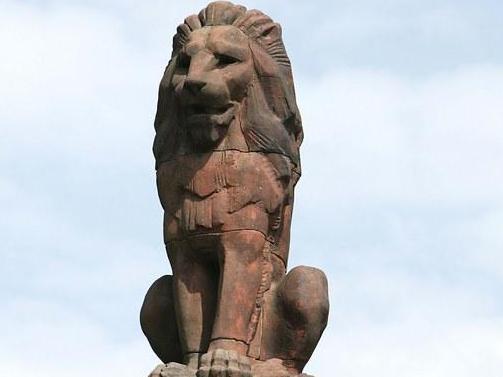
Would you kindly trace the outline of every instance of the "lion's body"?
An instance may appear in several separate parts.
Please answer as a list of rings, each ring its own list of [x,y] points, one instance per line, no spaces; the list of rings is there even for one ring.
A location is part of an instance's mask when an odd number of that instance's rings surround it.
[[[259,153],[244,153],[239,151],[227,150],[195,155],[181,156],[174,160],[162,164],[157,173],[157,182],[159,194],[165,211],[165,238],[166,242],[198,234],[242,230],[256,230],[268,237],[270,232],[270,219],[279,214],[287,194],[274,167],[267,157]]]
[[[155,317],[155,307],[161,312],[175,310],[177,334],[165,336],[177,342],[185,364],[200,370],[199,376],[216,376],[211,363],[223,351],[257,360],[283,357],[288,368],[299,373],[312,352],[325,325],[321,322],[307,327],[313,314],[302,312],[306,299],[319,306],[325,302],[326,281],[322,275],[301,269],[289,279],[286,275],[294,188],[300,175],[299,147],[302,141],[302,125],[296,102],[290,63],[282,42],[280,27],[261,12],[220,1],[211,4],[197,16],[188,17],[175,35],[173,56],[161,81],[155,127],[154,155],[156,159],[158,193],[164,210],[164,238],[174,277],[159,282],[163,289],[153,289],[147,296],[142,316],[142,325],[154,349],[165,362],[171,358],[154,333],[156,328],[173,329],[164,323],[174,316]],[[313,287],[319,287],[322,295],[317,302],[304,294]],[[306,316],[305,324],[296,329],[289,317]],[[281,329],[282,340],[270,338]],[[172,290],[173,296],[161,297]],[[227,363],[237,361],[235,355]],[[243,366],[250,365],[245,357]],[[250,376],[244,372],[235,376]]]

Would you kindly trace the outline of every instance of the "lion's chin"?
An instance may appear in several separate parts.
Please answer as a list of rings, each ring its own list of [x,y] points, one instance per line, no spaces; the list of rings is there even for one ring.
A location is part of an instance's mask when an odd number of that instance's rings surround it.
[[[207,151],[217,146],[224,137],[228,128],[220,126],[207,126],[203,128],[194,128],[189,130],[190,139],[194,147],[198,151]]]
[[[223,139],[227,132],[229,126],[235,116],[235,106],[231,106],[224,112],[220,114],[192,114],[186,118],[186,123],[191,141],[197,149],[206,150],[210,149],[215,146]]]

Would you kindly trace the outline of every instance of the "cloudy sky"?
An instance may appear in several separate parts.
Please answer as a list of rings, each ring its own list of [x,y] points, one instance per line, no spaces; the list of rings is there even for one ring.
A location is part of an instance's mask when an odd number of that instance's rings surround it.
[[[242,4],[263,10],[283,25],[284,37],[293,65],[306,138],[302,148],[304,174],[298,186],[294,216],[291,265],[307,264],[323,268],[329,277],[332,309],[329,327],[306,370],[318,377],[500,377],[503,366],[503,29],[501,0],[371,0],[247,1]],[[162,215],[154,184],[154,163],[151,151],[157,86],[170,54],[172,34],[185,16],[199,11],[206,1],[128,1],[12,1],[0,0],[0,303],[0,376],[21,377],[31,373],[40,377],[145,376],[158,362],[139,329],[138,314],[144,293],[155,278],[170,271],[164,254],[161,230]]]

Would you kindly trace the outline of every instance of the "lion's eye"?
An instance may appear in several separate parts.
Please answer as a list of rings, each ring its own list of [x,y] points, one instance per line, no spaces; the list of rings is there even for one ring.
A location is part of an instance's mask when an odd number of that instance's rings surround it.
[[[221,54],[217,54],[215,55],[218,61],[218,66],[222,67],[226,66],[239,62],[239,59],[236,58],[229,55]]]
[[[184,69],[188,69],[189,68],[191,59],[189,55],[183,53],[179,55],[177,64],[178,68]]]

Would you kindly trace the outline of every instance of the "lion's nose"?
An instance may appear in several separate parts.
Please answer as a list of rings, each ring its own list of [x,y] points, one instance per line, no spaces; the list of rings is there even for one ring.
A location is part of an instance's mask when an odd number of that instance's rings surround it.
[[[184,84],[184,89],[190,93],[190,94],[195,95],[199,94],[201,90],[206,84],[204,81],[193,79],[186,79],[185,83]]]

